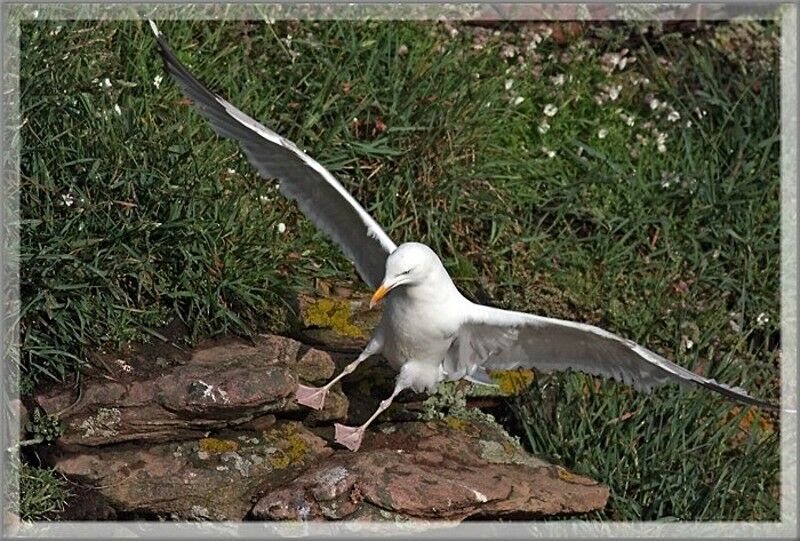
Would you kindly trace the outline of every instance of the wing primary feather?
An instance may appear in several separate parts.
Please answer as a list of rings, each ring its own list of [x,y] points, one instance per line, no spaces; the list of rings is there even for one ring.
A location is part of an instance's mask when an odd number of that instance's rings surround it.
[[[462,325],[456,341],[458,353],[448,352],[447,366],[454,373],[470,373],[472,363],[491,369],[535,368],[544,372],[561,371],[571,369],[598,376],[610,377],[644,391],[671,381],[686,385],[697,385],[716,392],[727,398],[741,403],[775,411],[780,409],[774,403],[751,396],[743,389],[726,385],[699,375],[668,360],[630,340],[625,339],[594,326],[472,304],[473,308]]]
[[[377,287],[383,279],[386,257],[396,248],[395,244],[367,212],[324,167],[300,150],[295,144],[259,123],[210,90],[181,63],[154,22],[149,21],[167,72],[173,77],[184,94],[192,100],[194,105],[209,121],[214,131],[221,135],[238,141],[250,161],[263,176],[277,179],[281,193],[295,201],[302,212],[324,233],[339,244],[346,256],[352,260],[362,278],[372,287]]]

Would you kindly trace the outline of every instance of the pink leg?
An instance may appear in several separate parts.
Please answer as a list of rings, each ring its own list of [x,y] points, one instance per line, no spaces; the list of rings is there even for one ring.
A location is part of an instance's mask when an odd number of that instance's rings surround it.
[[[346,447],[352,451],[357,451],[361,444],[365,430],[376,418],[390,406],[393,400],[405,387],[398,385],[390,397],[382,401],[377,409],[369,419],[365,423],[358,427],[351,427],[336,423],[335,426],[335,441]]]
[[[323,407],[329,389],[337,382],[345,376],[353,372],[360,363],[371,355],[366,349],[356,360],[346,366],[342,372],[322,387],[312,387],[299,384],[295,396],[297,403],[319,410]]]

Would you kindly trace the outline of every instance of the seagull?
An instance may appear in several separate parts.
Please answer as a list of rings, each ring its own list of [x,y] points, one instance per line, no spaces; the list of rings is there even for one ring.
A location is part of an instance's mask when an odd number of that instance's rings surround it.
[[[369,425],[384,412],[403,389],[432,393],[440,382],[465,379],[478,384],[492,384],[490,371],[530,367],[544,373],[569,370],[615,379],[644,392],[668,382],[707,388],[740,403],[775,410],[774,404],[752,397],[742,388],[722,384],[686,369],[636,343],[592,325],[485,306],[470,301],[461,294],[437,254],[426,245],[415,241],[396,245],[372,217],[325,168],[284,137],[267,128],[206,87],[181,63],[154,22],[149,21],[167,71],[219,135],[238,141],[251,163],[265,178],[278,179],[280,192],[295,202],[306,217],[339,246],[355,266],[360,277],[374,290],[369,308],[383,301],[384,307],[381,319],[361,354],[323,387],[298,386],[295,397],[299,404],[321,410],[329,389],[371,356],[381,354],[398,373],[394,389],[364,424],[354,427],[335,424],[335,441],[353,451],[358,450]]]

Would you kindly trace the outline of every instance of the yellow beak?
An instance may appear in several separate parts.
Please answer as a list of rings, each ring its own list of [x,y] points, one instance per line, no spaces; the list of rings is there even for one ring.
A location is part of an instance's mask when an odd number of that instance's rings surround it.
[[[377,304],[387,295],[391,288],[388,288],[383,285],[381,285],[374,293],[370,301],[369,307],[372,308]]]

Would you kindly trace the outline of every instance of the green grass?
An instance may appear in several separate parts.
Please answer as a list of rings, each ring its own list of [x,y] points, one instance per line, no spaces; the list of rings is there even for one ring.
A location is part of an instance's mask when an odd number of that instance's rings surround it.
[[[17,512],[22,520],[29,521],[39,521],[56,519],[60,513],[64,511],[65,503],[70,495],[66,480],[59,474],[52,469],[35,467],[27,464],[21,464],[19,468],[19,487],[20,495]]]
[[[779,394],[779,168],[778,60],[775,25],[748,23],[707,28],[690,36],[639,31],[626,25],[591,28],[584,38],[560,46],[545,36],[532,57],[524,51],[532,36],[503,32],[477,39],[464,27],[454,36],[437,23],[276,22],[161,22],[177,53],[213,90],[291,139],[331,170],[397,242],[420,239],[439,252],[460,287],[474,298],[501,306],[594,323],[637,341],[694,370],[776,400]],[[164,73],[147,26],[138,22],[53,22],[24,23],[22,37],[22,219],[23,366],[25,378],[36,383],[67,378],[79,370],[88,349],[153,337],[167,320],[180,317],[197,337],[226,332],[249,333],[258,325],[280,333],[294,325],[285,299],[317,277],[359,281],[351,263],[248,165],[235,143],[218,139],[166,76],[157,89],[153,78]],[[603,519],[772,520],[778,519],[778,437],[774,418],[762,426],[730,416],[732,404],[708,393],[664,388],[647,397],[616,384],[574,374],[540,379],[529,395],[511,405],[506,421],[537,452],[610,485],[612,497]],[[602,57],[628,47],[636,62],[606,74]],[[622,86],[615,100],[596,101],[604,86]],[[559,109],[553,117],[543,114],[548,103]],[[658,133],[666,134],[662,153],[657,146]],[[669,106],[651,109],[653,98]]]

